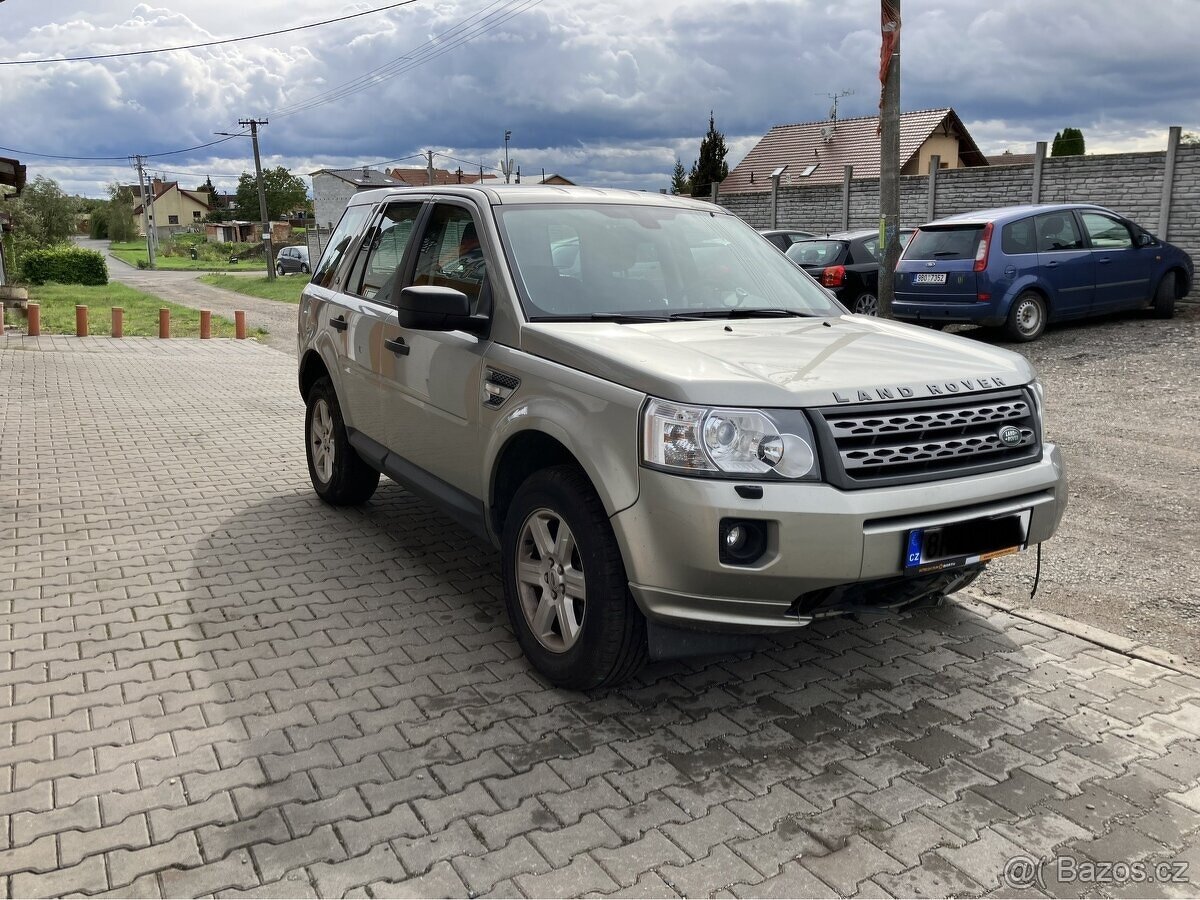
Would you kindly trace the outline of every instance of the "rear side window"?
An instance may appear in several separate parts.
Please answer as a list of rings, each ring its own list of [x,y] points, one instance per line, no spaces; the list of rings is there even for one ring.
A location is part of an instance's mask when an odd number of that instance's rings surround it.
[[[1037,249],[1037,244],[1033,217],[1011,222],[1003,227],[1001,243],[1003,254],[1010,255],[1034,253]]]
[[[344,257],[353,238],[359,231],[371,211],[371,206],[350,206],[344,213],[332,235],[311,280],[312,283],[327,288],[332,287],[337,268]]]
[[[962,260],[975,258],[978,242],[983,230],[983,225],[964,225],[960,226],[939,226],[919,229],[914,236],[905,250],[904,255],[905,260]]]

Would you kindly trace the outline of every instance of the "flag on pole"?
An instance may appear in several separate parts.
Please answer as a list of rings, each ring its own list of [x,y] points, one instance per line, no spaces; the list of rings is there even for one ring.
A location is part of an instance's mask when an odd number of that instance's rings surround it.
[[[896,3],[891,0],[881,0],[881,41],[879,79],[881,83],[880,106],[880,125],[877,131],[881,130],[881,125],[883,105],[883,95],[893,54],[898,46],[899,42],[901,23],[900,14]]]

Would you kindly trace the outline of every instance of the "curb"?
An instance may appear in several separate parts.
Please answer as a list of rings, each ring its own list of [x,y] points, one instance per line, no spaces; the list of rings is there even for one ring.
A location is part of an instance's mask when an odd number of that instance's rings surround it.
[[[1155,646],[1133,640],[1103,629],[1092,626],[1067,617],[1035,608],[1021,607],[1010,602],[983,595],[973,588],[969,588],[956,594],[1016,617],[1040,624],[1105,648],[1125,656],[1154,664],[1186,676],[1200,678],[1200,669],[1185,662],[1179,655]]]

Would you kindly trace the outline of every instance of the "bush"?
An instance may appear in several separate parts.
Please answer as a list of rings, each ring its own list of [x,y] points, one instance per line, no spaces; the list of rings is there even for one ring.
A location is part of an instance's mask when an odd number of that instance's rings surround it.
[[[99,252],[71,247],[62,247],[43,250],[32,250],[25,253],[20,260],[21,277],[24,281],[37,285],[52,282],[66,284],[103,285],[108,283],[107,268],[103,257]]]

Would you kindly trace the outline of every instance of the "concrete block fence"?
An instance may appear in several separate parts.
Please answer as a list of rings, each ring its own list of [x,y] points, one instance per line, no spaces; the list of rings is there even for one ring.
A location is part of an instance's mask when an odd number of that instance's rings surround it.
[[[916,226],[930,220],[931,195],[934,218],[980,209],[1029,203],[1090,202],[1109,207],[1200,258],[1200,145],[1179,144],[1179,129],[1172,128],[1168,149],[1161,151],[1048,158],[1041,143],[1039,157],[1033,164],[952,169],[901,178],[901,217],[903,224]],[[760,192],[721,194],[717,202],[759,228],[771,227],[774,196],[776,227],[800,228],[819,233],[840,230],[846,220],[851,228],[874,228],[879,224],[879,179],[858,179],[851,176],[848,193],[844,184],[780,185],[776,195],[769,188]]]

